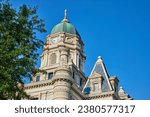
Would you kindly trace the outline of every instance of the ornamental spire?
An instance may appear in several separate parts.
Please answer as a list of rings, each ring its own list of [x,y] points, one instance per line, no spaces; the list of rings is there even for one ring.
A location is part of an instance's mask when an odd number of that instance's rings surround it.
[[[62,22],[69,22],[69,20],[67,18],[67,9],[65,9],[64,12],[64,20],[63,18]]]
[[[65,9],[64,12],[64,19],[67,19],[67,9]]]

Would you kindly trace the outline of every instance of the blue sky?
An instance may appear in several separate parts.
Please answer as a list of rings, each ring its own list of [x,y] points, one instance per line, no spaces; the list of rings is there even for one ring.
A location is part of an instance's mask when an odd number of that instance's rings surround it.
[[[89,75],[99,55],[101,56],[107,68],[109,75],[116,75],[120,81],[120,86],[123,86],[126,92],[130,94],[134,99],[150,99],[150,79],[148,76],[150,72],[150,10],[150,1],[146,0],[11,0],[11,2],[16,9],[19,6],[24,3],[33,6],[38,6],[38,13],[39,17],[45,20],[46,27],[47,33],[43,34],[38,34],[38,37],[45,41],[46,37],[51,31],[52,28],[63,19],[64,15],[64,9],[66,8],[68,11],[68,18],[70,21],[76,28],[80,34],[85,45],[86,58],[86,62],[85,71],[87,76]],[[38,52],[41,54],[41,50]]]

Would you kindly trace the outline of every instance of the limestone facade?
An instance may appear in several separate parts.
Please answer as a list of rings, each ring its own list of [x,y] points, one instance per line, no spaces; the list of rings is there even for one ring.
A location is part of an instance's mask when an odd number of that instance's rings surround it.
[[[25,89],[27,93],[36,99],[41,100],[117,100],[132,99],[129,95],[125,93],[122,86],[118,92],[118,85],[119,81],[116,76],[110,77],[108,74],[104,64],[101,58],[102,57],[98,57],[98,60],[97,60],[93,69],[90,76],[88,77],[87,78],[84,72],[84,65],[86,57],[85,55],[84,48],[84,44],[81,38],[81,37],[75,28],[69,21],[67,18],[66,10],[65,12],[65,16],[63,20],[53,28],[51,34],[50,34],[46,37],[46,41],[43,48],[43,52],[41,56],[41,64],[40,69],[45,71],[47,73],[38,73],[32,78],[32,82],[28,84],[25,85]]]

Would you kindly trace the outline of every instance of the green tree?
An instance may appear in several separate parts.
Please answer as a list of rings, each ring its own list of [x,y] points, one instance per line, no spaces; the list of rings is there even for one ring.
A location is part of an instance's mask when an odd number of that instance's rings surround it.
[[[26,78],[31,78],[32,74],[34,74],[38,71],[35,67],[39,55],[37,51],[44,44],[41,40],[36,37],[37,32],[41,33],[45,32],[43,20],[39,19],[36,12],[38,8],[32,8],[26,5],[22,5],[17,11],[8,1],[6,2],[1,2],[0,5],[0,99],[15,99],[30,98],[30,96],[25,93],[24,88],[24,84],[23,79]]]

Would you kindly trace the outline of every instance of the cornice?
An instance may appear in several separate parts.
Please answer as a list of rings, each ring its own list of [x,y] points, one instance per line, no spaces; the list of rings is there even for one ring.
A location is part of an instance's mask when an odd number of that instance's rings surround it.
[[[52,80],[42,80],[44,81],[35,82],[29,83],[31,84],[26,84],[25,86],[25,90],[27,90],[37,88],[48,86],[52,85],[53,84]]]
[[[61,77],[57,78],[59,77],[55,78],[54,78],[50,80],[45,80],[37,82],[35,82],[28,84],[25,85],[25,90],[27,90],[31,89],[44,87],[52,85],[56,82],[59,81],[64,81],[72,83],[72,80],[68,79],[64,77],[65,78]]]
[[[114,92],[112,91],[110,92],[104,93],[97,95],[87,95],[89,96],[85,97],[85,100],[97,99],[101,98],[105,98],[109,97],[114,96]]]

